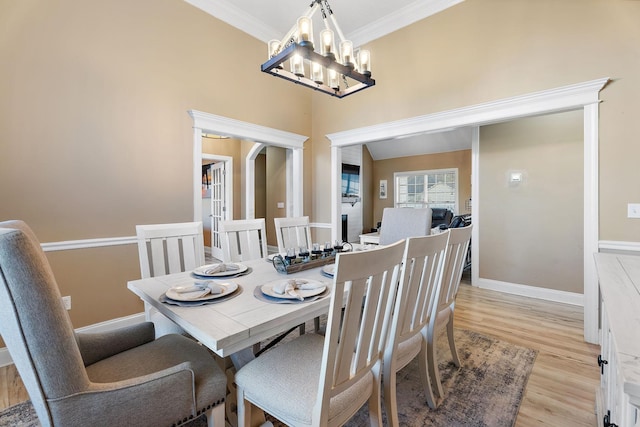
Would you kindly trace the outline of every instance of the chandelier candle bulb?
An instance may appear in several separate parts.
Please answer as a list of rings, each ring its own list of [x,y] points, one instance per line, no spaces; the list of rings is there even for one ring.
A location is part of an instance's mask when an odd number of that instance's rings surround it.
[[[297,76],[300,77],[304,77],[304,63],[303,58],[301,55],[295,54],[291,59],[291,72]]]
[[[341,57],[344,65],[348,67],[353,67],[354,63],[353,62],[353,44],[350,40],[345,40],[340,43]]]
[[[280,42],[281,41],[273,39],[275,40],[270,40],[268,44],[268,54],[269,59],[270,59],[276,56],[280,51]],[[277,67],[278,69],[282,69],[282,65],[278,65]]]
[[[318,84],[322,84],[324,83],[323,72],[322,66],[320,64],[313,62],[311,66],[312,72],[312,80]]]
[[[321,55],[335,59],[334,34],[331,29],[326,28],[320,32],[321,46]]]
[[[360,50],[359,55],[359,69],[362,74],[367,75],[371,75],[371,59],[370,54],[368,50]]]
[[[312,24],[311,17],[303,16],[298,19],[297,23],[298,31],[298,41],[300,45],[313,49],[313,39]]]
[[[331,69],[328,69],[328,86],[333,89],[338,90],[339,88],[339,81],[338,74],[335,70]]]

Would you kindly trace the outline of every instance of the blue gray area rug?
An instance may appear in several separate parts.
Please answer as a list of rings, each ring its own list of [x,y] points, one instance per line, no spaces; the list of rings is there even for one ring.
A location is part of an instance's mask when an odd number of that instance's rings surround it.
[[[491,427],[514,426],[527,382],[537,354],[535,350],[517,346],[503,341],[467,330],[455,330],[455,338],[462,366],[459,370],[453,365],[444,333],[439,338],[438,344],[440,372],[445,395],[443,401],[436,410],[431,410],[427,405],[420,381],[418,367],[415,360],[398,373],[397,384],[400,425],[409,427],[438,426]],[[0,427],[36,427],[40,425],[30,402],[24,402],[0,412]],[[363,407],[347,425],[349,427],[360,427],[369,424],[367,410]],[[186,425],[190,427],[206,427],[206,421],[203,416]],[[284,424],[270,418],[276,427],[280,427]]]

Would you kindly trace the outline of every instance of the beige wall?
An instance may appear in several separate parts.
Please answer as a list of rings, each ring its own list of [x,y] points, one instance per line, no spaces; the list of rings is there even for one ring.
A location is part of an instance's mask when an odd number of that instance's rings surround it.
[[[0,174],[1,190],[0,219],[24,218],[44,242],[134,235],[135,224],[192,220],[192,122],[186,110],[194,109],[309,136],[304,152],[305,212],[313,222],[330,223],[330,181],[324,176],[330,164],[330,145],[325,134],[451,109],[609,76],[614,80],[601,92],[600,119],[600,239],[607,240],[640,241],[640,223],[626,218],[626,203],[640,201],[640,170],[637,166],[640,100],[640,2],[621,0],[469,0],[404,29],[369,43],[377,86],[340,101],[258,72],[264,59],[265,45],[180,0],[78,1],[0,0]],[[139,276],[136,248],[125,246],[99,250],[74,250],[48,255],[64,293],[73,296],[72,322],[78,327],[143,310],[140,302],[126,288],[126,282]],[[110,276],[97,278],[92,267],[99,264]]]
[[[374,217],[373,207],[374,203],[374,195],[376,187],[373,180],[374,168],[374,162],[366,146],[362,146],[362,162],[361,175],[362,185],[361,189],[362,205],[362,216],[363,232],[365,233],[370,232],[371,228],[375,226],[373,219]]]
[[[640,241],[640,221],[626,218],[626,203],[640,201],[640,170],[635,164],[640,155],[640,144],[635,143],[640,132],[640,121],[636,118],[640,110],[640,24],[640,2],[620,0],[510,0],[468,0],[431,17],[368,44],[367,48],[372,52],[374,87],[340,101],[314,93],[313,100],[314,180],[320,183],[320,168],[329,162],[330,152],[326,134],[462,107],[605,77],[614,79],[601,91],[600,118],[600,239],[605,240]],[[321,202],[330,197],[330,186],[320,184],[313,189],[315,221],[327,222],[331,220],[330,206]]]
[[[266,181],[267,177],[266,160],[266,154],[261,154],[256,157],[255,164],[255,218],[266,218],[267,214],[266,210],[267,206],[267,188]]]
[[[76,1],[0,0],[0,183],[0,220],[17,218],[27,220],[42,242],[133,236],[136,224],[190,221],[193,217],[193,122],[186,111],[193,109],[304,135],[311,135],[311,93],[258,71],[266,53],[263,43],[229,26],[181,0],[152,0]],[[128,280],[139,278],[139,265],[135,245],[47,253],[64,295],[72,295],[71,320],[78,327],[142,311],[141,301],[125,288]],[[243,194],[235,194],[236,200],[242,200]]]
[[[420,171],[437,169],[458,168],[458,192],[459,214],[469,213],[465,210],[465,201],[471,198],[471,149],[450,152],[379,160],[373,162],[373,222],[374,226],[381,221],[383,209],[387,207],[393,207],[395,194],[394,181],[394,172]],[[379,199],[378,188],[380,180],[387,180],[388,190],[386,199]]]
[[[480,278],[579,293],[583,293],[583,139],[582,110],[519,120],[480,128],[479,181],[479,244],[480,248],[479,273]],[[510,172],[521,172],[524,180],[518,184],[509,183]]]
[[[281,217],[286,217],[286,208],[279,208],[277,203],[282,202],[286,207],[286,150],[278,147],[267,147],[266,152],[266,181],[268,190],[266,197],[266,217],[267,245],[277,246],[277,241],[275,231],[274,218]]]

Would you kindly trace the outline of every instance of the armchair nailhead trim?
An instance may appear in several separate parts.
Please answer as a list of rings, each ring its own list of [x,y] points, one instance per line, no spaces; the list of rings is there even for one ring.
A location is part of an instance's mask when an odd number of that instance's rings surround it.
[[[172,425],[171,427],[177,427],[182,425],[191,420],[200,416],[210,409],[211,409],[221,404],[224,404],[225,400],[225,398],[223,397],[215,402],[206,406],[205,408],[196,411],[196,416],[191,415],[187,418],[183,419],[183,420],[173,424]]]

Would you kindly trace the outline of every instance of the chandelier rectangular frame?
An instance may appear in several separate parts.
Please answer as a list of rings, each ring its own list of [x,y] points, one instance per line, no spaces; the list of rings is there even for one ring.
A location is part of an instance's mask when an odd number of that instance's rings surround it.
[[[323,55],[314,51],[312,42],[305,40],[300,40],[299,28],[295,25],[278,45],[284,47],[274,54],[270,51],[271,57],[261,65],[261,71],[310,88],[338,98],[342,98],[375,85],[375,80],[371,77],[370,68],[370,61],[366,66],[365,72],[361,73],[357,68],[357,64],[353,64],[349,61],[345,64],[339,62],[339,58],[333,52]],[[316,64],[326,69],[329,74],[329,69],[341,76],[342,84],[338,84],[334,87],[329,86],[323,79],[317,81],[304,75],[304,67],[302,73],[286,70],[283,64],[298,55],[310,64]],[[325,28],[329,31],[331,22],[335,28],[341,41],[346,41],[335,19],[327,0],[314,0],[303,16],[310,19],[319,7],[322,12]],[[353,52],[351,52],[350,60],[353,56]]]

